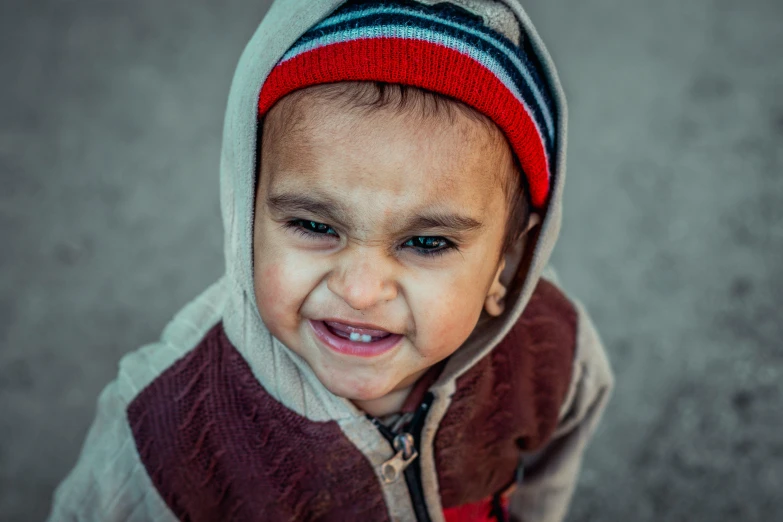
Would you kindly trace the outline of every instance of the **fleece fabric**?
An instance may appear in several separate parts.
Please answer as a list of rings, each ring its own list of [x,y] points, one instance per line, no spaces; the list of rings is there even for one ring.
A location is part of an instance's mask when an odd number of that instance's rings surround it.
[[[140,397],[180,365],[219,330],[239,357],[251,380],[285,415],[337,427],[341,437],[348,441],[345,452],[360,452],[375,477],[383,499],[382,510],[388,520],[413,521],[416,517],[405,482],[383,483],[381,468],[394,452],[372,423],[351,402],[333,395],[321,384],[307,364],[269,333],[258,313],[253,290],[252,245],[258,97],[264,81],[276,63],[303,33],[338,8],[341,0],[279,0],[274,2],[240,58],[230,91],[225,120],[220,165],[220,197],[225,236],[226,274],[181,310],[165,328],[159,340],[124,356],[117,377],[101,393],[95,418],[76,465],[56,491],[49,521],[187,520],[165,499],[144,455],[138,436],[150,409],[132,407]],[[565,180],[567,112],[564,96],[552,61],[518,0],[456,0],[452,2],[484,18],[485,23],[535,52],[552,93],[556,110],[553,179],[541,226],[532,237],[532,255],[519,255],[504,276],[511,284],[504,314],[477,327],[469,339],[452,355],[429,390],[433,398],[421,435],[420,468],[427,511],[432,521],[445,521],[442,494],[460,487],[452,473],[448,488],[442,490],[435,458],[444,419],[454,414],[452,403],[461,397],[461,377],[479,374],[505,339],[517,338],[523,350],[526,337],[514,337],[513,328],[520,323],[535,291],[543,284],[555,287],[558,279],[547,265],[561,225],[563,184]],[[575,313],[573,355],[568,362],[570,377],[552,431],[533,453],[519,451],[527,470],[510,497],[510,510],[514,520],[562,521],[574,489],[583,451],[608,401],[614,381],[601,342],[589,317],[577,301],[569,300]],[[185,391],[198,389],[197,377],[183,384]],[[195,399],[205,401],[208,390]],[[215,460],[223,453],[214,447]]]

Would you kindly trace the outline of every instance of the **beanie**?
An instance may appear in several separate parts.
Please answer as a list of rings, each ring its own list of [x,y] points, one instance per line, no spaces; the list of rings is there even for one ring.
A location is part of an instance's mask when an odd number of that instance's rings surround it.
[[[276,101],[295,90],[312,85],[345,81],[377,81],[414,86],[461,101],[487,116],[503,131],[527,179],[532,206],[540,209],[545,205],[551,185],[555,130],[555,109],[536,56],[526,45],[515,18],[513,27],[499,19],[496,12],[486,18],[496,23],[487,24],[476,13],[447,2],[428,4],[407,0],[380,1],[354,0],[344,4],[298,39],[269,73],[259,95],[258,114],[262,118]],[[498,3],[485,1],[454,0],[461,3],[485,6]],[[510,38],[519,38],[520,45]]]

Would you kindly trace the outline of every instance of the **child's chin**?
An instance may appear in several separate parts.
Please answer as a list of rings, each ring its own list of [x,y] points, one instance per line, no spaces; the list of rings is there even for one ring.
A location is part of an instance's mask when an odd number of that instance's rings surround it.
[[[366,383],[343,379],[335,378],[326,382],[322,380],[327,389],[335,395],[353,401],[369,401],[378,399],[386,395],[390,392],[390,387],[384,386],[376,382]]]

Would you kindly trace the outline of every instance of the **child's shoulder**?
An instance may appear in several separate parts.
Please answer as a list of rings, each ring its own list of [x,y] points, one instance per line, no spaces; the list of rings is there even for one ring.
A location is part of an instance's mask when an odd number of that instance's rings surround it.
[[[171,370],[176,363],[192,354],[221,320],[226,294],[222,278],[183,307],[165,327],[158,341],[145,345],[123,356],[119,363],[119,370],[117,378],[117,393],[128,405],[146,388],[164,373]]]
[[[179,364],[198,351],[207,334],[221,318],[223,295],[222,283],[218,282],[184,307],[167,326],[159,341],[143,346],[120,359],[118,376],[106,386],[98,399],[96,415],[89,431],[77,464],[55,493],[50,521],[71,520],[126,520],[131,512],[137,519],[152,520],[175,520],[151,481],[145,463],[140,454],[148,450],[138,435],[144,424],[139,418],[161,420],[151,411],[139,412],[138,407],[151,390],[162,383],[171,384],[168,373],[176,370]],[[173,394],[162,394],[159,398],[172,404]]]

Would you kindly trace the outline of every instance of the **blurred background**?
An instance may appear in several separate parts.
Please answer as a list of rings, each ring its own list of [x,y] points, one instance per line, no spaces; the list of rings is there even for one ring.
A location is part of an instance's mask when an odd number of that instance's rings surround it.
[[[564,227],[553,259],[566,289],[588,306],[606,344],[618,378],[614,399],[588,453],[568,521],[783,521],[783,141],[783,3],[778,0],[528,0],[527,6],[558,66],[570,101],[569,163]],[[98,393],[116,374],[121,355],[157,338],[172,314],[223,273],[222,236],[218,200],[218,161],[223,113],[232,72],[243,47],[266,10],[268,2],[244,0],[35,1],[3,0],[0,6],[0,506],[1,521],[43,520],[48,513],[53,488],[72,469],[94,413]]]

